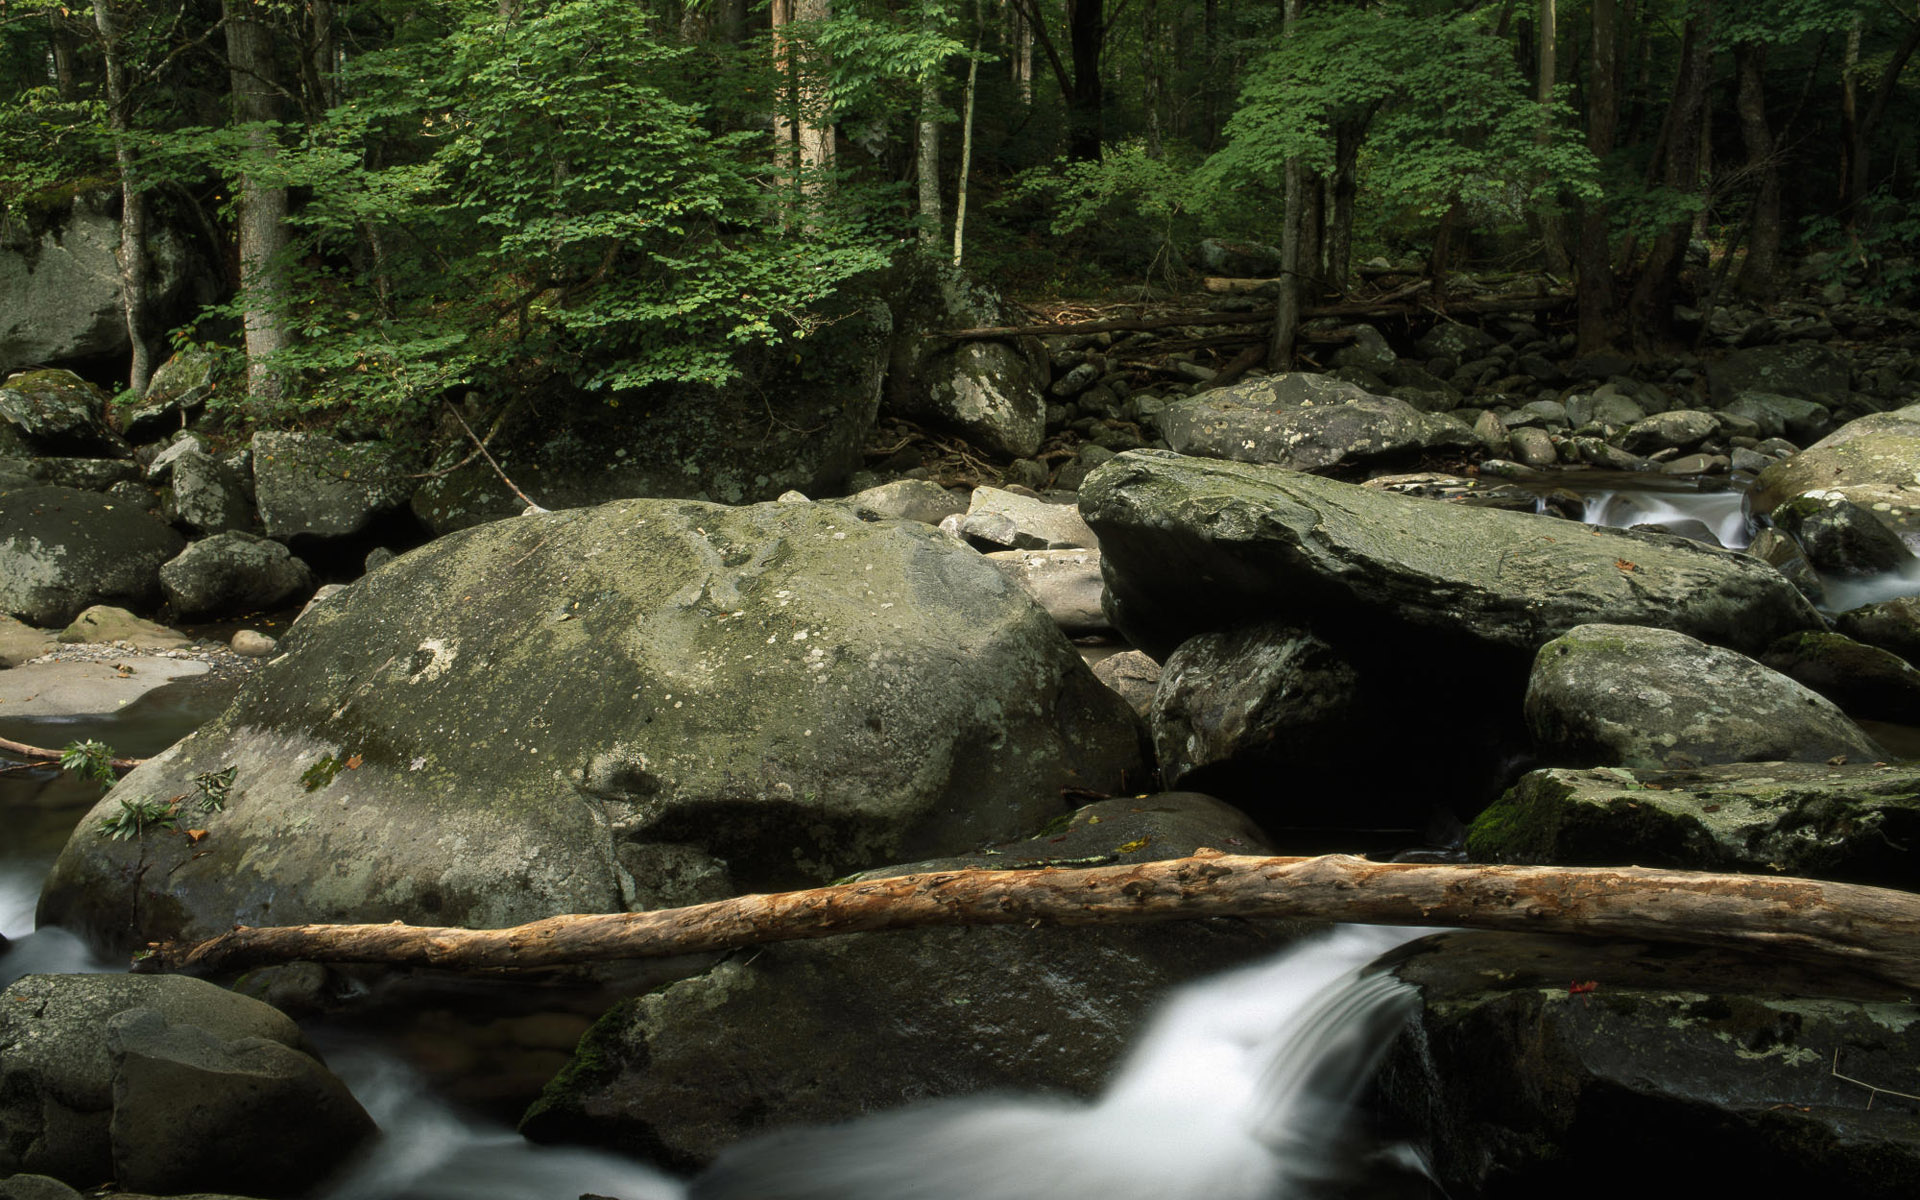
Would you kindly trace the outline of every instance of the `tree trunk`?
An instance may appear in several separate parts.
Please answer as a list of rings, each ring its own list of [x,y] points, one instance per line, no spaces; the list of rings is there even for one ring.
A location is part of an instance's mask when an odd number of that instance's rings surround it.
[[[1010,0],[1002,0],[1007,9],[1010,76],[1022,106],[1031,107],[1033,100],[1034,29],[1024,9]]]
[[[281,111],[272,33],[259,19],[259,8],[248,0],[223,0],[229,63],[236,121],[248,127],[246,137],[253,168],[244,173],[240,185],[238,233],[249,399],[257,405],[272,405],[280,399],[282,387],[273,358],[292,345],[291,327],[285,312],[287,301],[288,200],[286,188],[263,182],[257,172],[278,156],[275,134],[261,123],[278,121]]]
[[[1368,118],[1338,122],[1334,127],[1335,149],[1334,171],[1327,179],[1326,266],[1326,283],[1342,296],[1346,295],[1351,268],[1352,231],[1357,195],[1357,161]]]
[[[962,123],[962,140],[952,241],[952,263],[957,268],[962,265],[965,221],[969,189],[976,95],[980,54],[985,32],[985,16],[982,6],[984,0],[974,0],[976,28],[964,92]]]
[[[1862,206],[1872,190],[1870,167],[1870,140],[1899,85],[1900,78],[1908,61],[1920,46],[1920,21],[1914,21],[1902,41],[1883,68],[1867,112],[1854,121],[1852,132],[1853,147],[1849,161],[1850,179],[1848,186],[1852,198],[1848,206],[1847,218],[1850,225],[1859,226],[1872,217]]]
[[[1097,160],[1101,155],[1103,111],[1100,61],[1105,35],[1104,0],[1067,0],[1070,48],[1073,67],[1071,86],[1066,98],[1068,122],[1068,153],[1071,158],[1084,161]]]
[[[1087,925],[1211,917],[1328,919],[1347,922],[1489,929],[1640,939],[1741,949],[1869,972],[1904,986],[1920,986],[1920,896],[1894,890],[1804,879],[1642,869],[1383,864],[1341,854],[1309,858],[1231,856],[1205,850],[1189,858],[1086,869],[961,870],[923,873],[771,895],[750,895],[684,908],[617,914],[559,916],[507,929],[477,930],[384,924],[235,929],[203,943],[161,943],[137,965],[143,970],[230,973],[277,961],[361,962],[474,970],[529,968],[708,952],[767,943],[883,930],[985,924]]]
[[[1841,128],[1838,208],[1851,226],[1860,200],[1866,177],[1864,135],[1858,119],[1857,82],[1864,17],[1856,14],[1848,32],[1841,70]]]
[[[917,125],[917,143],[916,166],[919,236],[921,244],[931,247],[938,241],[944,225],[943,205],[940,189],[940,124],[941,102],[936,71],[929,70],[921,82],[920,97],[920,112]]]
[[[93,14],[102,42],[107,91],[109,128],[119,178],[122,203],[119,228],[118,262],[124,318],[131,346],[128,387],[136,395],[144,394],[153,369],[147,339],[147,212],[144,190],[139,181],[131,143],[125,63],[121,43],[121,28],[109,0],[93,0]]]
[[[1276,309],[1266,361],[1268,370],[1277,373],[1291,372],[1300,319],[1300,277],[1303,264],[1301,229],[1305,167],[1296,155],[1287,159],[1284,168],[1281,255],[1281,272]],[[1302,0],[1283,0],[1281,37],[1290,37],[1299,18]]]
[[[1701,112],[1711,78],[1711,0],[1701,0],[1687,21],[1678,76],[1664,136],[1664,184],[1675,192],[1697,191],[1702,153],[1700,142],[1703,125]],[[1648,354],[1671,344],[1674,336],[1672,311],[1693,223],[1691,217],[1674,223],[1656,237],[1634,287],[1628,310],[1634,349]]]
[[[79,97],[79,82],[76,64],[76,40],[73,30],[68,27],[68,17],[50,8],[47,12],[51,57],[54,68],[57,94],[62,101],[73,101]],[[104,29],[100,36],[106,37]],[[96,25],[99,16],[96,10]]]
[[[1613,297],[1614,279],[1611,255],[1611,215],[1605,200],[1595,199],[1582,204],[1577,287],[1577,351],[1582,354],[1597,353],[1613,343]],[[1619,113],[1619,94],[1617,86],[1617,49],[1616,0],[1593,0],[1591,19],[1591,52],[1588,91],[1588,148],[1597,160],[1605,160],[1614,150]]]
[[[1162,132],[1160,114],[1164,85],[1161,69],[1158,41],[1162,33],[1156,0],[1142,0],[1141,17],[1141,49],[1140,58],[1143,91],[1142,99],[1148,157],[1158,160],[1162,154]]]
[[[1555,0],[1539,0],[1537,100],[1540,107],[1539,127],[1535,137],[1543,147],[1551,141],[1553,123],[1552,106],[1557,78],[1557,17]],[[1537,229],[1542,245],[1547,269],[1555,275],[1564,276],[1572,269],[1566,250],[1565,224],[1556,198],[1538,211]]]
[[[1737,105],[1748,170],[1756,184],[1748,221],[1747,252],[1738,281],[1738,290],[1747,297],[1764,302],[1775,296],[1781,235],[1780,226],[1782,202],[1779,168],[1772,135],[1767,118],[1764,90],[1765,46],[1755,43],[1742,43],[1734,48],[1738,81]]]
[[[826,65],[810,45],[797,63],[799,104],[797,135],[803,184],[811,196],[823,195],[836,160],[834,127],[829,121],[827,88],[824,81]],[[831,17],[831,0],[795,0],[794,15],[796,20],[817,25]]]

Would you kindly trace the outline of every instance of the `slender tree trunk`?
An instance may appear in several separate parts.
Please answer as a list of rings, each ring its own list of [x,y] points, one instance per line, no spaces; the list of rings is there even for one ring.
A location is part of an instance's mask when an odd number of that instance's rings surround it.
[[[1161,71],[1158,42],[1162,34],[1156,0],[1142,0],[1141,17],[1141,50],[1140,59],[1143,89],[1142,100],[1146,130],[1147,155],[1157,160],[1162,154],[1161,108],[1164,85]]]
[[[1605,349],[1613,343],[1613,300],[1614,278],[1611,255],[1610,210],[1603,199],[1593,199],[1582,204],[1577,291],[1577,347],[1580,354],[1591,354]],[[1604,161],[1613,151],[1619,113],[1619,95],[1617,87],[1617,51],[1616,0],[1592,0],[1587,144],[1595,158]]]
[[[49,36],[49,49],[55,71],[56,91],[62,101],[71,101],[79,98],[79,83],[76,62],[76,38],[67,24],[69,18],[56,10],[50,8],[47,12]]]
[[[1665,184],[1677,193],[1698,190],[1702,149],[1699,143],[1703,127],[1701,112],[1711,78],[1711,0],[1701,0],[1687,21],[1678,76],[1664,140]],[[1693,224],[1691,218],[1672,224],[1655,238],[1634,288],[1629,307],[1630,330],[1636,350],[1650,353],[1670,343],[1674,337],[1672,312]]]
[[[1365,129],[1366,119],[1341,121],[1335,125],[1335,164],[1333,173],[1328,179],[1328,214],[1326,244],[1326,282],[1342,296],[1347,294],[1351,265],[1352,230],[1357,194],[1357,160]]]
[[[1644,869],[1394,864],[1341,855],[1306,858],[1258,858],[1203,851],[1190,858],[1086,869],[959,870],[893,877],[771,895],[749,895],[680,909],[554,917],[511,928],[477,930],[384,924],[235,929],[203,943],[164,943],[135,965],[138,970],[223,974],[286,961],[362,962],[472,970],[531,968],[696,953],[859,932],[976,924],[1090,925],[1210,917],[1314,918],[1350,922],[1505,930],[1715,946],[1869,973],[1907,987],[1920,986],[1920,896],[1889,889],[1802,879]]]
[[[1841,128],[1838,208],[1850,225],[1854,222],[1866,178],[1864,133],[1858,118],[1857,74],[1859,69],[1864,16],[1856,15],[1848,31],[1841,72]]]
[[[1907,33],[1883,68],[1867,112],[1855,121],[1852,133],[1853,146],[1849,163],[1850,179],[1848,186],[1851,197],[1848,215],[1849,223],[1857,226],[1870,220],[1872,214],[1865,211],[1863,204],[1872,190],[1870,139],[1885,113],[1891,99],[1898,90],[1901,76],[1908,61],[1920,46],[1920,19],[1911,24]]]
[[[144,190],[139,181],[130,138],[130,118],[121,27],[109,0],[93,0],[94,19],[101,38],[107,87],[109,129],[119,178],[122,204],[119,227],[118,261],[124,317],[131,347],[128,388],[136,395],[144,394],[151,376],[152,367],[147,339],[147,211]]]
[[[798,175],[798,154],[795,117],[799,103],[793,41],[789,27],[794,19],[794,0],[770,0],[771,47],[775,72],[778,83],[778,94],[772,116],[776,179],[783,192],[789,191]]]
[[[1210,150],[1216,147],[1221,121],[1219,110],[1220,82],[1218,77],[1221,55],[1220,17],[1218,0],[1204,0],[1202,32],[1203,53],[1203,67],[1201,87],[1202,146]]]
[[[931,247],[939,240],[944,224],[943,208],[940,187],[940,127],[941,103],[937,73],[931,69],[922,80],[920,92],[920,112],[917,125],[917,146],[916,165],[919,235],[922,244]]]
[[[964,93],[962,124],[962,143],[952,240],[952,261],[956,268],[962,266],[965,222],[969,189],[975,106],[980,53],[985,31],[985,16],[982,6],[984,0],[975,0],[976,29]]]
[[[262,20],[263,8],[252,0],[224,0],[226,35],[236,121],[245,126],[252,166],[241,179],[238,234],[250,401],[268,406],[281,399],[282,387],[273,359],[292,345],[292,330],[285,311],[287,301],[288,199],[286,189],[260,180],[258,172],[277,156],[275,133],[261,123],[278,121],[282,108],[275,67],[273,35]]]
[[[825,194],[836,159],[834,126],[828,121],[828,99],[825,78],[826,65],[819,51],[810,42],[795,58],[799,107],[796,132],[803,187],[811,198],[818,199]],[[793,19],[815,26],[831,17],[831,0],[794,0]]]
[[[1553,123],[1552,107],[1557,79],[1557,23],[1556,0],[1539,0],[1537,100],[1540,106],[1540,123],[1536,139],[1543,147],[1551,140]],[[1556,275],[1567,275],[1572,267],[1567,254],[1565,225],[1556,197],[1538,212],[1537,226],[1548,270]]]
[[[1278,373],[1291,372],[1300,319],[1300,277],[1303,265],[1301,229],[1305,167],[1296,155],[1285,161],[1281,253],[1281,274],[1274,322],[1266,361],[1268,370]],[[1301,0],[1284,0],[1282,11],[1282,37],[1290,37],[1300,16]]]
[[[1431,301],[1443,314],[1447,309],[1448,290],[1454,234],[1464,207],[1456,197],[1449,206],[1437,226],[1432,254],[1429,261],[1429,275],[1433,282]]]
[[[1767,119],[1764,89],[1765,46],[1755,43],[1741,43],[1734,48],[1738,83],[1737,104],[1748,171],[1756,183],[1748,221],[1747,252],[1737,283],[1741,294],[1762,301],[1771,299],[1775,293],[1781,235],[1780,228],[1782,202],[1780,176],[1774,141]]]

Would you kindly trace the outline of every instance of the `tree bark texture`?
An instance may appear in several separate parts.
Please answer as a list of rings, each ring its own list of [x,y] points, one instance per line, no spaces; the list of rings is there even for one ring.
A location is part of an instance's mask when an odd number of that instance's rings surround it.
[[[280,399],[280,383],[270,360],[292,344],[291,327],[284,310],[287,296],[288,200],[286,189],[262,181],[254,171],[243,174],[237,224],[250,400],[267,405]],[[246,136],[256,165],[271,161],[278,153],[274,133],[260,124],[280,120],[282,104],[275,67],[273,33],[264,22],[265,8],[253,0],[224,0],[229,67],[236,121],[252,127]]]
[[[147,339],[147,209],[143,186],[139,183],[130,138],[129,101],[119,22],[109,0],[93,0],[94,19],[101,39],[107,87],[109,129],[119,177],[122,205],[117,255],[125,323],[131,345],[128,388],[136,395],[144,394],[153,369]]]
[[[1738,281],[1739,292],[1755,300],[1768,301],[1774,296],[1779,265],[1782,197],[1779,167],[1772,132],[1767,118],[1764,89],[1765,46],[1747,42],[1734,47],[1738,81],[1737,104],[1749,176],[1755,181],[1749,216],[1746,254]]]
[[[770,895],[750,895],[684,908],[620,914],[559,916],[503,930],[410,927],[402,924],[241,928],[197,945],[164,943],[142,960],[142,969],[226,974],[266,963],[305,960],[487,970],[686,954],[858,932],[976,924],[1099,924],[1227,916],[1313,918],[1362,923],[1510,930],[1676,942],[1777,954],[1864,971],[1906,986],[1920,986],[1920,896],[1887,889],[1793,878],[1710,874],[1647,869],[1383,864],[1341,854],[1308,858],[1231,856],[1205,850],[1189,858],[1086,869],[963,870],[922,873]]]
[[[1577,280],[1577,351],[1583,355],[1602,351],[1612,344],[1614,278],[1611,254],[1611,215],[1607,204],[1597,199],[1582,203]],[[1591,15],[1591,53],[1588,86],[1588,148],[1597,160],[1605,160],[1614,150],[1619,114],[1617,49],[1618,32],[1616,0],[1593,0]]]

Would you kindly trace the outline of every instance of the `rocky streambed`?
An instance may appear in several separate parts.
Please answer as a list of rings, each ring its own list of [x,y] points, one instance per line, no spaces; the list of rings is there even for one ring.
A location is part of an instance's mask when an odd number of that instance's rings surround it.
[[[1074,453],[1075,493],[983,486],[957,498],[921,464],[845,497],[731,505],[690,498],[627,498],[464,524],[311,603],[219,714],[124,778],[77,825],[44,884],[38,917],[119,952],[244,925],[361,920],[497,926],[564,912],[641,910],[913,868],[1137,864],[1213,848],[1271,854],[1374,847],[1483,861],[1655,863],[1915,886],[1920,781],[1858,723],[1920,714],[1920,603],[1906,597],[1834,609],[1849,588],[1909,574],[1920,405],[1836,422],[1852,391],[1770,454],[1752,396],[1730,385],[1724,407],[1645,411],[1658,388],[1601,388],[1465,418],[1321,377],[1270,376],[1192,396],[1127,397],[1164,444]],[[1605,1148],[1637,1129],[1683,1132],[1738,1161],[1740,1179],[1825,1179],[1850,1195],[1910,1195],[1920,1169],[1912,1008],[1880,984],[1699,951],[1490,938],[1424,945],[1390,969],[1423,989],[1421,1013],[1393,1051],[1379,1103],[1426,1148],[1449,1195],[1510,1194],[1629,1173]],[[675,962],[608,1007],[520,1118],[527,1137],[614,1147],[676,1171],[696,1171],[753,1134],[986,1089],[1096,1091],[1155,998],[1176,982],[1271,954],[1307,932],[1296,925],[1211,920],[1073,930],[988,929],[867,935]],[[300,1194],[322,1168],[213,1163],[220,1130],[164,1128],[162,1077],[226,1095],[207,1114],[326,1111],[330,1162],[370,1131],[300,1038],[260,1011],[236,1019],[193,980],[21,982],[0,1010],[0,1171],[167,1190]],[[268,479],[318,444],[256,443],[246,465],[174,441],[163,524],[138,504],[153,469],[93,492],[31,478],[0,495],[15,533],[0,551],[8,607],[46,628],[99,603],[215,614],[302,598],[315,583],[293,546],[351,546],[368,526],[292,525],[290,489]],[[1622,466],[1739,455],[1763,528],[1745,553],[1664,529],[1602,530],[1554,514],[1571,506],[1504,483],[1531,427],[1560,458]],[[355,1008],[380,974],[300,963],[225,983],[303,1018]],[[262,536],[234,529],[185,544],[192,476],[250,465]],[[126,525],[98,554],[152,571],[152,584],[42,570]],[[333,463],[326,488],[374,502],[383,470]],[[1121,638],[1136,648],[1089,669],[1066,635]],[[889,370],[952,378],[926,357]]]

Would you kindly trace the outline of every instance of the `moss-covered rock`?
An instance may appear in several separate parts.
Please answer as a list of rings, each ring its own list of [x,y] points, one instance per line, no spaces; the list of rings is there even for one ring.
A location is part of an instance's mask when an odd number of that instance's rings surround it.
[[[1883,752],[1833,703],[1805,685],[1749,657],[1669,630],[1609,624],[1579,626],[1542,647],[1534,662],[1523,706],[1528,728],[1546,761],[1565,766],[1612,765],[1681,768],[1717,763],[1784,760],[1824,761],[1837,755],[1857,760],[1883,757]]]
[[[403,510],[416,485],[403,458],[394,448],[380,443],[347,443],[319,434],[262,430],[254,435],[251,448],[257,505],[266,536],[283,541],[301,537],[326,539],[350,537],[361,532],[379,515]]]
[[[180,535],[154,518],[101,493],[54,487],[29,487],[0,491],[0,609],[34,625],[59,629],[90,605],[104,603],[135,609],[149,609],[160,603],[159,567],[186,545]]]
[[[1633,770],[1616,767],[1587,770],[1549,769],[1529,773],[1471,824],[1468,851],[1477,861],[1585,865],[1633,865],[1796,875],[1910,888],[1920,870],[1920,769],[1869,763],[1847,765],[1760,763],[1717,766],[1685,771]]]
[[[1159,658],[1196,633],[1257,619],[1297,620],[1326,635],[1348,629],[1361,641],[1408,646],[1407,665],[1445,663],[1463,671],[1522,670],[1540,645],[1580,624],[1603,621],[1676,629],[1709,642],[1755,652],[1788,631],[1820,627],[1820,618],[1784,578],[1758,560],[1671,537],[1581,527],[1552,517],[1436,503],[1265,466],[1186,457],[1158,450],[1120,454],[1090,475],[1080,493],[1081,510],[1102,542],[1111,616],[1137,646]]]
[[[1817,1196],[1898,1200],[1920,1191],[1920,1121],[1911,1102],[1873,1089],[1920,1095],[1920,1016],[1902,993],[1830,970],[1810,971],[1793,963],[1682,947],[1494,934],[1450,934],[1422,941],[1395,971],[1422,991],[1421,1011],[1384,1066],[1381,1087],[1388,1110],[1415,1130],[1446,1195],[1498,1198],[1612,1194]]]
[[[1896,534],[1920,531],[1920,404],[1891,412],[1871,414],[1854,420],[1798,454],[1767,467],[1760,473],[1748,495],[1752,513],[1767,517],[1776,508],[1799,496],[1844,499],[1870,512]]]
[[[80,824],[43,892],[41,917],[123,942],[212,934],[231,925],[377,919],[492,927],[559,913],[647,908],[820,882],[876,863],[949,852],[1015,833],[1060,811],[1062,788],[1121,791],[1143,776],[1140,726],[1123,701],[1099,685],[1044,612],[975,553],[931,528],[907,522],[862,523],[838,506],[788,502],[735,509],[693,502],[627,501],[477,526],[396,559],[305,614],[227,712],[129,776]],[[172,833],[114,841],[99,826],[125,800],[197,795],[197,775],[237,768],[226,810],[193,819],[210,832],[197,846]]]
[[[38,454],[125,457],[127,446],[105,424],[106,397],[97,387],[66,370],[44,369],[13,374],[0,383],[0,415]]]

